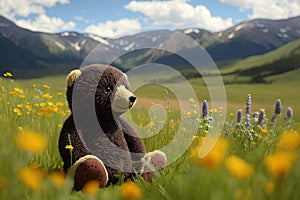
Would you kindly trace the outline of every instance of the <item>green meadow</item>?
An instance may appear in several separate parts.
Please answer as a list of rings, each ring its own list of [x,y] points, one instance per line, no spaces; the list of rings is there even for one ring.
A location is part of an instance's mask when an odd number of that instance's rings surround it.
[[[300,174],[299,170],[300,164],[299,151],[300,137],[297,123],[300,119],[299,94],[299,83],[300,69],[289,72],[267,77],[270,83],[250,84],[226,84],[226,108],[209,108],[215,112],[226,109],[226,122],[219,140],[210,153],[203,158],[198,157],[200,148],[210,127],[220,125],[202,116],[195,108],[197,103],[202,107],[202,101],[206,99],[210,106],[210,95],[201,78],[195,78],[189,80],[198,98],[192,100],[187,92],[185,101],[190,104],[190,110],[182,111],[172,104],[178,104],[175,94],[158,85],[145,85],[134,92],[141,101],[126,116],[139,127],[142,135],[156,135],[143,140],[149,150],[157,149],[173,140],[175,133],[190,135],[192,143],[180,158],[171,164],[162,172],[157,172],[155,178],[152,183],[146,182],[138,175],[134,183],[123,183],[121,180],[118,184],[95,190],[92,186],[81,192],[72,192],[72,178],[62,173],[62,162],[58,153],[57,142],[62,124],[70,113],[66,103],[65,94],[66,81],[64,76],[47,77],[39,79],[21,80],[15,80],[11,78],[0,78],[0,131],[1,135],[0,144],[0,199],[151,199],[300,199]],[[267,112],[262,124],[258,125],[257,118],[250,116],[251,126],[246,126],[245,105],[248,93],[252,95],[252,112],[258,111],[263,108]],[[153,103],[158,102],[165,108],[167,116],[163,122],[159,116],[150,118],[147,110]],[[189,129],[179,129],[181,119],[190,122],[198,121],[198,129],[192,133]],[[274,112],[275,102],[278,98],[282,100],[282,113],[277,115],[274,123],[270,120]],[[294,114],[293,119],[285,119],[287,107],[292,107]],[[243,109],[242,122],[236,123],[236,113],[238,109]],[[179,82],[172,85],[185,92],[184,86]],[[228,74],[224,80],[233,78]],[[180,120],[180,112],[184,112]],[[179,146],[181,141],[175,141]]]

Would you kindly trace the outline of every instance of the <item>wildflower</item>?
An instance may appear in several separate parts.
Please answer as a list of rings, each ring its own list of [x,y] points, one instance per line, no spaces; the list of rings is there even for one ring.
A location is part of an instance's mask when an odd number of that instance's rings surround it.
[[[62,92],[57,92],[57,96],[61,96],[65,93]]]
[[[265,158],[265,164],[268,170],[274,175],[279,178],[286,176],[290,170],[292,166],[293,162],[295,158],[295,154],[292,152],[284,151],[286,152],[280,151],[273,155],[270,155]]]
[[[232,156],[230,156],[225,162],[225,164],[230,173],[235,177],[239,179],[246,178],[250,177],[253,173],[253,167],[242,159],[234,155]]]
[[[27,185],[27,186],[33,190],[37,191],[40,188],[42,179],[42,174],[37,170],[30,168],[23,168],[19,171],[18,175],[19,179]]]
[[[45,85],[44,83],[43,88],[50,89],[50,86],[46,84]]]
[[[265,184],[265,188],[266,192],[270,194],[271,193],[274,191],[275,187],[275,183],[271,181],[267,181]]]
[[[120,189],[121,197],[124,199],[140,199],[142,194],[140,189],[137,185],[136,183],[129,181],[125,182],[125,183],[121,185]]]
[[[21,126],[19,126],[18,129],[18,131],[23,131],[23,127]]]
[[[39,105],[42,107],[46,106],[46,103],[45,102],[41,102]]]
[[[237,115],[237,122],[238,124],[241,123],[242,115],[242,110],[240,110],[242,109],[238,110]]]
[[[50,99],[53,97],[48,93],[47,93],[43,95],[43,98]]]
[[[18,92],[20,94],[24,94],[24,93],[23,89],[19,88],[14,88],[14,91]]]
[[[9,78],[13,76],[14,75],[10,72],[7,72],[3,74],[4,77],[8,77]]]
[[[56,112],[54,111],[55,110],[50,107],[45,107],[40,109],[37,111],[38,116],[39,115],[52,116],[52,113]]]
[[[199,154],[201,146],[199,145],[195,148],[192,151],[191,158],[192,156],[193,161],[208,168],[213,169],[220,165],[223,161],[227,152],[228,146],[228,145],[227,141],[223,139],[219,139],[211,151],[203,158],[199,158]]]
[[[262,124],[264,120],[265,110],[263,109],[261,109],[259,114],[258,121],[258,125],[262,125]]]
[[[18,134],[15,139],[18,147],[23,150],[31,152],[36,154],[42,151],[46,148],[46,139],[43,135],[39,135],[31,131],[23,131]]]
[[[36,86],[36,84],[32,84],[32,87],[35,88]]]
[[[286,112],[287,116],[287,120],[288,119],[292,118],[293,112],[292,108],[290,107],[287,108],[287,114]]]
[[[230,117],[234,117],[235,116],[234,113],[230,113],[229,115]]]
[[[20,95],[19,97],[24,99],[25,97],[25,95]]]
[[[204,118],[208,117],[209,109],[208,104],[206,100],[204,100],[202,106],[202,117]]]
[[[280,149],[281,150],[295,150],[300,144],[300,136],[298,132],[296,131],[285,131],[281,136],[279,140],[278,146]]]
[[[58,102],[57,101],[56,106],[63,106],[64,105],[63,102]]]
[[[30,105],[26,105],[25,107],[28,111],[32,111],[32,107]]]
[[[100,182],[95,180],[93,180],[88,182],[84,185],[83,190],[83,191],[90,195],[95,195],[98,190],[100,186]]]
[[[63,185],[64,185],[65,181],[65,175],[63,173],[59,172],[54,172],[50,174],[48,178],[49,178],[49,179],[53,185],[59,187]]]
[[[66,144],[65,149],[70,149],[68,150],[72,151],[74,147],[71,145],[67,145]]]
[[[22,114],[21,110],[17,108],[14,108],[13,112],[14,110],[14,114],[15,113],[19,116],[23,115]]]
[[[261,132],[264,133],[268,133],[268,130],[266,129],[261,129]]]
[[[18,93],[16,91],[12,91],[8,93],[12,96],[18,96]]]
[[[251,94],[248,94],[248,96],[246,102],[246,114],[249,114],[250,116],[251,112],[250,110],[252,102],[251,99]]]
[[[195,103],[196,102],[194,98],[189,98],[188,101],[192,103]]]
[[[23,106],[23,104],[17,104],[18,109],[19,108],[22,108]]]
[[[275,109],[274,112],[275,110],[274,114],[281,114],[282,108],[281,104],[281,100],[279,99],[278,98],[275,105]]]
[[[58,126],[58,128],[62,128],[63,124],[59,123]]]

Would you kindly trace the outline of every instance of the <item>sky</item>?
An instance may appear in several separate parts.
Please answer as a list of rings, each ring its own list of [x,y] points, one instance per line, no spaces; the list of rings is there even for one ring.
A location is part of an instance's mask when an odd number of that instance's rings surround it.
[[[0,0],[0,14],[22,27],[34,31],[38,31],[54,33],[66,31],[74,31],[82,33],[92,33],[104,37],[113,38],[133,32],[138,32],[147,29],[169,29],[200,28],[215,32],[221,31],[241,22],[257,18],[274,19],[284,19],[300,15],[300,0],[153,0],[69,0]]]

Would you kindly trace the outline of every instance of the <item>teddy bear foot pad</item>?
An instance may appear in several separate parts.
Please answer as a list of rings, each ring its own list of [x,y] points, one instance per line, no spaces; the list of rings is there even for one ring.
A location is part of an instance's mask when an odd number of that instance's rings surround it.
[[[83,189],[85,185],[86,184],[91,181],[95,181],[99,182],[99,188],[105,187],[107,183],[108,179],[108,177],[106,169],[103,163],[97,158],[93,156],[85,156],[84,159],[78,160],[80,162],[78,162],[75,170],[74,179],[74,190],[78,191]],[[77,163],[73,164],[76,165],[76,164]]]
[[[154,171],[159,170],[164,170],[166,166],[167,162],[167,161],[166,157],[164,153],[160,151],[156,151],[146,154],[143,160],[144,164],[142,171],[142,176],[144,179],[145,180],[151,182],[153,178],[154,174]]]

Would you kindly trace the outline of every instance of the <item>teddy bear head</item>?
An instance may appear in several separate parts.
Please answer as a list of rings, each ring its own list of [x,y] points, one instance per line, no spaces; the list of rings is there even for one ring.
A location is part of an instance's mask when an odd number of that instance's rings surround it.
[[[108,65],[97,64],[93,64],[80,69],[71,71],[67,77],[67,100],[70,108],[73,113],[75,107],[80,109],[82,111],[90,111],[92,107],[96,113],[99,120],[109,120],[116,115],[120,115],[124,113],[133,107],[136,101],[136,97],[129,91],[129,84],[127,76],[122,72],[116,68]],[[94,107],[90,105],[95,105]]]

